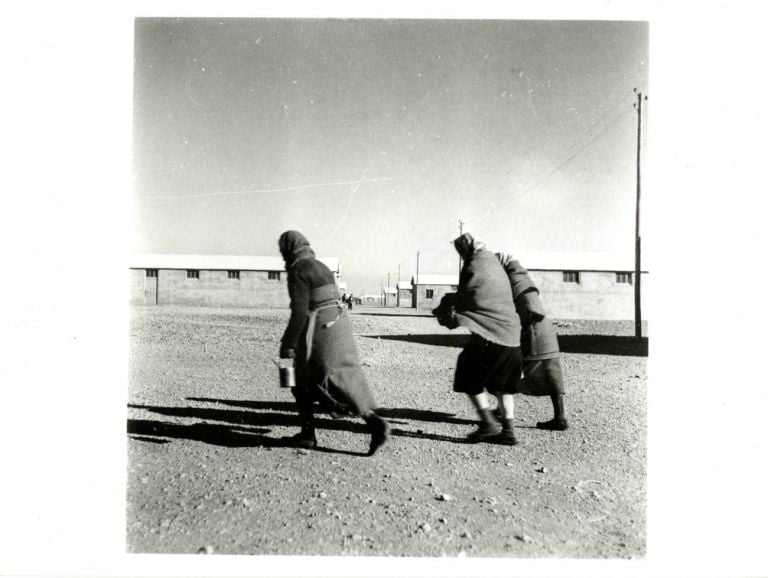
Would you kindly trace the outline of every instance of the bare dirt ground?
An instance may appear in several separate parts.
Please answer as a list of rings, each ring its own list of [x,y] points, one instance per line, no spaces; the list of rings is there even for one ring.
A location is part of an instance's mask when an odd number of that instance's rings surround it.
[[[515,396],[519,445],[467,444],[463,437],[474,428],[475,415],[466,397],[451,392],[453,372],[464,334],[440,327],[433,318],[412,310],[354,309],[352,321],[364,368],[381,410],[393,427],[393,440],[374,457],[365,457],[369,438],[360,419],[318,416],[318,450],[308,451],[287,447],[281,438],[298,431],[290,390],[279,388],[274,362],[288,310],[137,307],[132,310],[128,423],[127,551],[136,553],[603,558],[641,558],[646,549],[646,391],[647,342],[633,341],[633,323],[574,321],[558,322],[566,382],[570,429],[562,433],[537,430],[535,422],[551,418],[550,399]]]

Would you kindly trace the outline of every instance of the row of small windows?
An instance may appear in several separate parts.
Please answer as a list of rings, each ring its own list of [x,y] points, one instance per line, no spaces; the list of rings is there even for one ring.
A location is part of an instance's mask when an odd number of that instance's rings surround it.
[[[580,284],[580,271],[563,271],[563,276],[562,278],[564,283],[573,283]],[[615,282],[619,284],[632,284],[632,274],[625,272],[617,272],[615,275]],[[426,289],[426,298],[430,299],[434,298],[434,290],[430,289]]]
[[[580,283],[580,271],[563,271],[563,283]],[[617,272],[615,275],[615,282],[621,284],[632,284],[632,273],[624,272]],[[281,280],[281,272],[277,271],[268,271],[268,280]],[[234,270],[227,270],[228,279],[240,279],[240,271]],[[199,279],[199,270],[187,270],[186,273],[187,278],[194,279]],[[154,278],[158,276],[158,269],[146,269],[146,277]],[[430,299],[434,297],[434,290],[426,289],[426,298]]]
[[[563,276],[562,278],[564,283],[573,283],[580,284],[580,271],[563,271]],[[622,272],[617,272],[615,275],[615,282],[619,284],[632,284],[632,273]],[[425,289],[425,297],[428,299],[434,299],[434,289]],[[455,286],[452,290],[456,290]]]
[[[563,271],[563,283],[580,283],[580,271]],[[615,272],[615,282],[618,284],[632,284],[632,273],[624,272]]]
[[[227,270],[227,278],[239,280],[240,278],[240,270]],[[199,279],[199,270],[186,270],[186,277],[189,279]],[[275,271],[268,271],[268,280],[281,280],[281,272]],[[154,278],[158,277],[158,269],[145,269],[145,276],[149,278]]]

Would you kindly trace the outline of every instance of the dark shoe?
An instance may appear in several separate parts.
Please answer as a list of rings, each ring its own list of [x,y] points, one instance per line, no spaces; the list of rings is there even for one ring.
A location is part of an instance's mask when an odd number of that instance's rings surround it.
[[[365,418],[368,428],[371,433],[370,447],[367,456],[373,456],[390,438],[391,432],[391,428],[387,421],[386,421],[376,414],[371,414],[369,417]]]
[[[500,434],[502,428],[500,424],[496,422],[489,423],[481,423],[476,430],[470,433],[466,438],[470,441],[479,441],[497,436]]]
[[[536,426],[538,429],[551,430],[562,431],[568,429],[568,425],[567,420],[563,419],[554,419],[544,422],[537,422]]]
[[[302,429],[299,433],[287,438],[287,441],[293,446],[305,449],[315,449],[317,445],[317,441],[315,435],[314,430],[308,430]]]
[[[514,419],[504,419],[503,422],[503,426],[501,431],[499,435],[493,440],[497,443],[505,445],[517,445],[518,442],[515,436],[514,429]]]
[[[515,436],[514,431],[502,430],[502,432],[493,440],[497,443],[504,445],[517,445],[518,441]]]
[[[490,409],[479,409],[480,423],[477,429],[467,436],[468,441],[479,441],[496,436],[501,432],[502,426],[496,419]]]

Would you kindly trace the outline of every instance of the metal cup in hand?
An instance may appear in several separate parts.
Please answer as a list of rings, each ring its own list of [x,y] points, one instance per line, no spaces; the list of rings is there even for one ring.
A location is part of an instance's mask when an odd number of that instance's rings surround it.
[[[281,388],[291,388],[296,386],[295,378],[295,371],[293,359],[282,359],[278,358],[274,360],[278,367],[279,373],[279,383]]]

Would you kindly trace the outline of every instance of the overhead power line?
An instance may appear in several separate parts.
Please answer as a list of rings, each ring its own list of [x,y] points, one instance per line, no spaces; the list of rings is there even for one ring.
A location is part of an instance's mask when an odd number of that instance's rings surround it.
[[[600,125],[599,132],[582,145],[574,152],[548,170],[544,175],[521,190],[513,193],[509,197],[499,204],[495,205],[483,215],[474,221],[481,221],[493,214],[501,208],[507,206],[512,202],[519,199],[524,195],[537,187],[557,172],[574,159],[602,136],[620,120],[627,115],[632,112],[633,108],[628,108],[609,122]],[[578,144],[578,140],[566,150],[569,151]],[[586,134],[589,135],[592,131]]]
[[[318,183],[282,188],[257,190],[235,191],[227,191],[179,195],[136,195],[142,199],[184,199],[231,195],[245,195],[262,194],[284,192],[296,192],[307,189],[316,188],[338,186],[353,186],[358,187],[361,183],[384,181],[389,181],[393,179],[386,177],[373,177],[357,180],[340,182]]]

